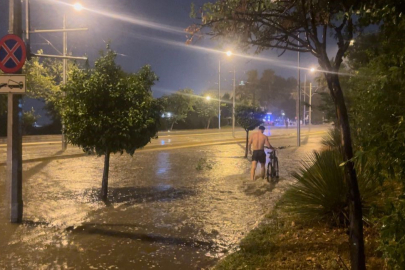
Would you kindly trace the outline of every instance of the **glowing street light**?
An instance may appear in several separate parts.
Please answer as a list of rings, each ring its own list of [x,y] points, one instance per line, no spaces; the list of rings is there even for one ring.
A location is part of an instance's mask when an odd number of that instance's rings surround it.
[[[168,115],[166,116],[171,117],[171,113],[170,112],[166,114]]]
[[[206,96],[206,100],[208,101],[212,98],[210,96]]]
[[[312,67],[311,69],[310,67],[310,72],[313,73],[316,71],[316,68]]]
[[[227,51],[226,54],[228,57],[232,56],[233,55],[232,51]]]
[[[76,11],[81,11],[83,8],[83,6],[79,3],[75,3],[73,6]]]

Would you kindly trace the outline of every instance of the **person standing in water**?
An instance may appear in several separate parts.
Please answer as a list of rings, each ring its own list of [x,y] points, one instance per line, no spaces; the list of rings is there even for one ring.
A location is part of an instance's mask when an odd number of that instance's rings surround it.
[[[266,155],[264,148],[266,146],[273,150],[275,149],[271,146],[271,145],[267,136],[263,134],[265,129],[264,125],[259,127],[259,132],[253,133],[249,140],[249,153],[252,154],[251,175],[251,180],[255,180],[255,172],[257,167],[257,163],[260,163],[261,167],[261,176],[264,180],[265,175],[265,171]],[[252,150],[252,146],[253,148],[253,153]]]

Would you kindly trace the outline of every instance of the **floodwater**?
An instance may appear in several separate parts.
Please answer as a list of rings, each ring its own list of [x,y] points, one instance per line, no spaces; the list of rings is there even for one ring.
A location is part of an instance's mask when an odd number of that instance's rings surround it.
[[[5,216],[4,181],[0,181],[0,269],[194,269],[207,269],[213,266],[219,259],[233,251],[245,234],[255,227],[279,198],[286,186],[292,182],[289,172],[314,148],[318,148],[319,137],[310,137],[306,146],[299,148],[290,147],[279,152],[281,171],[280,183],[271,186],[264,180],[249,181],[249,162],[242,157],[244,153],[243,144],[219,145],[161,151],[139,151],[132,157],[125,155],[114,155],[111,159],[109,183],[109,203],[105,204],[98,199],[103,167],[103,158],[83,155],[80,150],[70,147],[60,158],[59,146],[32,146],[24,149],[24,158],[29,160],[23,164],[24,173],[23,180],[24,220],[22,225],[9,224]],[[294,139],[285,139],[272,143],[277,146],[294,144]],[[5,179],[5,166],[0,166],[0,179]],[[4,158],[4,148],[0,156]]]

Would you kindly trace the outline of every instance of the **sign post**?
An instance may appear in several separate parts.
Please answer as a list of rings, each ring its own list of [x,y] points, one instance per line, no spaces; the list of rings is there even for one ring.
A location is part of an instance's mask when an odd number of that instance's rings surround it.
[[[23,212],[22,187],[22,131],[21,127],[22,105],[22,98],[21,94],[14,94],[8,91],[7,144],[7,188],[6,193],[10,202],[9,215],[11,223],[18,223],[22,222]],[[24,42],[21,40],[22,32],[22,13],[21,0],[9,0],[9,35],[7,35],[0,40],[0,68],[3,72],[8,73],[21,74],[20,71],[26,59],[26,51]],[[15,90],[21,87],[19,80],[16,85],[13,81],[3,82],[2,91],[6,88]],[[22,86],[25,87],[25,79]]]

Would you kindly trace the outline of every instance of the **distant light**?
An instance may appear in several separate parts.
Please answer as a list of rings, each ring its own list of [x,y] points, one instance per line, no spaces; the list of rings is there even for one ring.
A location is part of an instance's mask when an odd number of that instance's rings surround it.
[[[265,117],[263,120],[264,121],[266,121]]]
[[[353,46],[355,42],[355,41],[353,38],[351,41],[350,39],[350,44],[348,45]]]
[[[246,85],[245,84],[244,80],[243,82],[242,80],[239,85],[242,86]]]
[[[162,118],[166,117],[165,116],[165,114],[162,114]]]
[[[271,115],[273,114],[270,112],[266,114]]]
[[[171,117],[171,113],[167,113],[168,117]]]
[[[286,113],[282,113],[283,117],[285,114]]]
[[[232,56],[233,55],[232,51],[227,51],[226,54],[228,57]]]
[[[312,73],[316,71],[317,70],[313,67],[311,68],[310,69],[311,74]]]
[[[73,6],[76,11],[81,11],[83,8],[83,6],[79,3],[75,3]]]
[[[211,98],[210,96],[207,96],[206,99],[207,100],[209,101]]]

